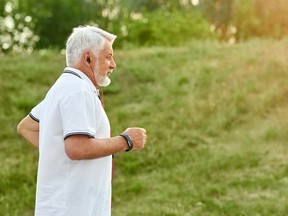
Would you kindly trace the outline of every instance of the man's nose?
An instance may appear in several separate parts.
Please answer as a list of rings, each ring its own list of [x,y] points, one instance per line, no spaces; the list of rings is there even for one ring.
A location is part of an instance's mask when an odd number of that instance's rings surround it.
[[[116,64],[115,60],[113,59],[111,62],[110,68],[111,67],[113,69],[115,69],[117,65]]]

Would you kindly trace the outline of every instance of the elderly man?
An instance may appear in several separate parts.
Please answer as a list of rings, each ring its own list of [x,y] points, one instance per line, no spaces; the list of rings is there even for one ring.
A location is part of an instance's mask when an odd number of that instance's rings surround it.
[[[108,119],[99,98],[99,86],[108,86],[111,82],[109,78],[116,66],[113,56],[112,44],[116,36],[98,28],[90,26],[74,28],[66,43],[66,62],[67,66],[62,74],[48,92],[43,101],[33,108],[29,114],[19,124],[17,130],[28,142],[39,148],[39,158],[37,182],[35,216],[111,216],[111,181],[112,155],[119,152],[142,149],[146,142],[146,131],[142,128],[128,128],[120,136],[110,137],[110,127]]]

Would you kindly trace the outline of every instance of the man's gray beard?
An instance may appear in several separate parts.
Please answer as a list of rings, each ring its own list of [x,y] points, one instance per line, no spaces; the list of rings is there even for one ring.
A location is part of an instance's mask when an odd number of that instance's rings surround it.
[[[102,86],[100,87],[105,87],[109,85],[110,85],[111,81],[109,77],[105,76],[101,76],[98,72],[95,72],[94,75],[95,79],[97,83],[97,85]]]
[[[99,63],[97,59],[95,67],[94,77],[96,81],[98,86],[105,87],[109,85],[110,85],[111,81],[109,77],[105,76],[101,76],[98,71],[100,70],[98,70],[99,68]]]

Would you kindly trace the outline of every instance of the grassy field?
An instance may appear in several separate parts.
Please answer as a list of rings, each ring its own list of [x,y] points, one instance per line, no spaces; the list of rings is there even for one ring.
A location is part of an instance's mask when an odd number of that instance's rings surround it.
[[[288,63],[287,59],[288,41],[254,41],[233,45],[222,44],[215,42],[194,42],[186,47],[138,49],[114,52],[119,67],[112,76],[112,85],[104,89],[106,110],[111,122],[113,135],[117,135],[129,126],[144,126],[148,132],[148,142],[144,151],[116,154],[116,175],[113,185],[113,206],[112,211],[114,216],[281,216],[288,215]],[[16,125],[44,95],[63,70],[65,57],[53,51],[43,51],[28,55],[0,55],[1,74],[0,87],[1,100],[0,117],[1,124],[0,139],[0,216],[28,216],[33,214],[38,152],[16,135]]]

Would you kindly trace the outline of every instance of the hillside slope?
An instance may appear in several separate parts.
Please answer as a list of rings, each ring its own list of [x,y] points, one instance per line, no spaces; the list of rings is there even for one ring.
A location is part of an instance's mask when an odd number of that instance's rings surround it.
[[[115,56],[118,67],[112,75],[112,85],[104,89],[105,101],[105,108],[111,122],[112,134],[117,135],[130,126],[144,126],[148,132],[148,142],[146,148],[142,151],[131,153],[123,153],[116,155],[116,175],[113,185],[113,215],[118,216],[142,215],[153,216],[165,215],[174,216],[198,215],[205,216],[257,215],[266,216],[276,215],[283,216],[288,214],[288,165],[287,152],[288,124],[287,120],[288,90],[288,63],[287,59],[288,41],[254,41],[233,45],[222,44],[215,42],[195,42],[185,47],[167,48],[163,47],[116,51]],[[19,120],[27,114],[34,105],[42,99],[49,88],[63,70],[65,57],[52,51],[41,51],[28,56],[20,55],[8,55],[0,57],[1,71],[0,89],[1,95],[0,119],[2,124],[0,135],[0,158],[2,162],[0,173],[0,215],[27,216],[32,214],[35,195],[35,183],[38,152],[16,135],[16,126]]]

